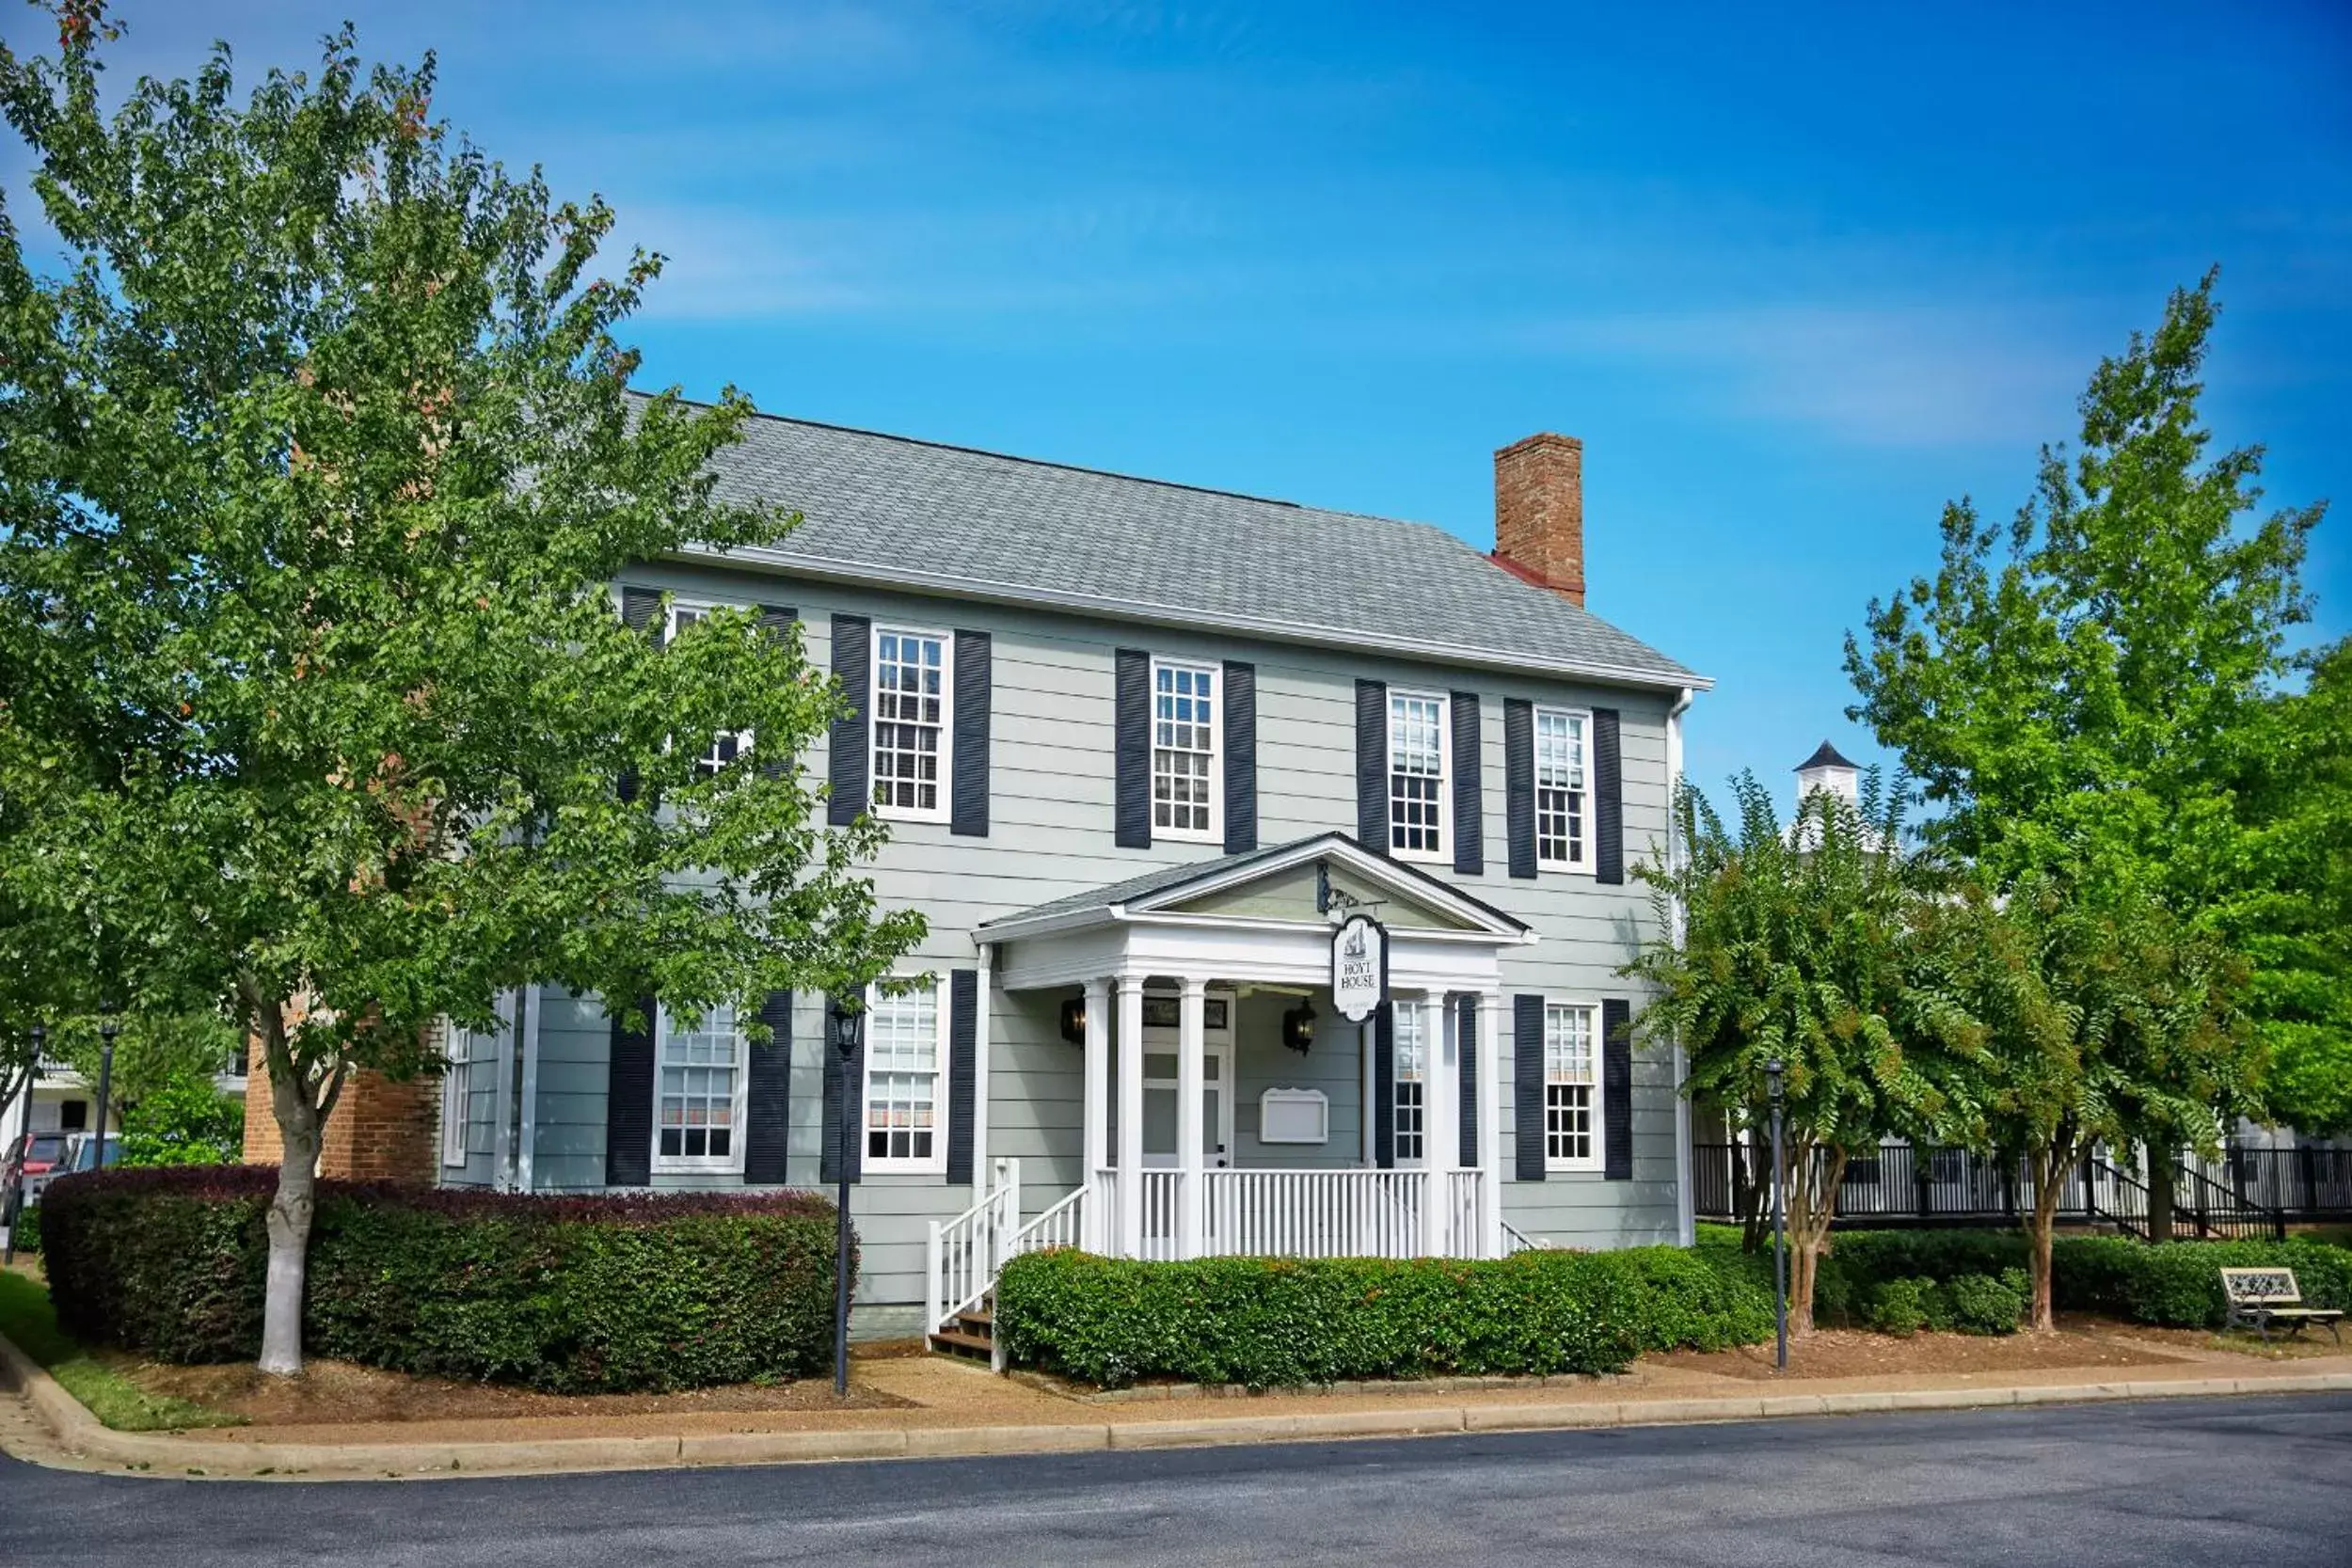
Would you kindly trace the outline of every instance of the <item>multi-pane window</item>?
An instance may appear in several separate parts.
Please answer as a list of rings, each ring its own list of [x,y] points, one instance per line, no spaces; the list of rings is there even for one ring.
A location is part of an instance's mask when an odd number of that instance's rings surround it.
[[[1172,836],[1211,836],[1215,827],[1216,673],[1207,667],[1155,662],[1152,774],[1153,831]]]
[[[1426,1088],[1429,1056],[1425,1009],[1414,1003],[1403,1003],[1392,1007],[1394,1161],[1399,1164],[1419,1164],[1424,1153]]]
[[[1446,828],[1445,792],[1448,743],[1448,701],[1443,695],[1394,692],[1391,694],[1389,734],[1390,816],[1391,848],[1399,852],[1435,856],[1444,851]]]
[[[1544,1068],[1545,1146],[1547,1165],[1557,1170],[1597,1166],[1599,1148],[1597,1108],[1597,1011],[1589,1006],[1553,1004],[1545,1008]]]
[[[723,1006],[709,1008],[691,1027],[665,1007],[657,1007],[657,1165],[674,1168],[735,1169],[740,1166],[740,1107],[744,1082],[743,1041],[732,1009]]]
[[[944,1015],[936,990],[919,990],[897,996],[876,995],[869,998],[866,1033],[866,1164],[868,1169],[891,1167],[914,1170],[944,1168],[945,1144],[939,1126],[945,1055],[941,1035]]]
[[[875,628],[872,730],[872,774],[874,805],[885,815],[933,818],[944,815],[943,761],[946,748],[947,699],[945,666],[948,640],[944,634]]]
[[[712,737],[701,755],[695,759],[695,769],[701,775],[715,775],[750,749],[753,736],[749,730],[740,732],[720,732]],[[669,634],[673,639],[686,626],[705,619],[710,611],[707,607],[673,605],[670,612]]]
[[[441,1095],[441,1124],[442,1164],[448,1166],[463,1166],[467,1161],[469,1102],[471,1085],[472,1033],[453,1024],[448,1029],[448,1060]]]
[[[1537,859],[1540,864],[1574,867],[1584,863],[1586,840],[1585,715],[1560,709],[1537,708],[1534,714],[1534,757]]]

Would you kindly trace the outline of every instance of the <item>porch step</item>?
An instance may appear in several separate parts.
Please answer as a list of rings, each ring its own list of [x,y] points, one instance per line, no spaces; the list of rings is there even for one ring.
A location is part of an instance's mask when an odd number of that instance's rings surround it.
[[[960,1314],[951,1326],[932,1331],[928,1337],[930,1348],[936,1353],[991,1360],[993,1353],[993,1314],[987,1307],[979,1307]]]

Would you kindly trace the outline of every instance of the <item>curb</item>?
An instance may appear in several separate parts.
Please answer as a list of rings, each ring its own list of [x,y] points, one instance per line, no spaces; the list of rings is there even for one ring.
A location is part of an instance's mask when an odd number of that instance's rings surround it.
[[[0,1338],[0,1386],[22,1392],[62,1447],[86,1458],[167,1478],[421,1479],[934,1457],[1007,1456],[1479,1433],[1609,1428],[2134,1400],[2281,1393],[2352,1392],[2352,1372],[2105,1382],[2089,1384],[1493,1405],[1463,1405],[1157,1421],[698,1434],[675,1437],[584,1437],[514,1443],[467,1442],[356,1444],[246,1443],[109,1430],[4,1337]]]

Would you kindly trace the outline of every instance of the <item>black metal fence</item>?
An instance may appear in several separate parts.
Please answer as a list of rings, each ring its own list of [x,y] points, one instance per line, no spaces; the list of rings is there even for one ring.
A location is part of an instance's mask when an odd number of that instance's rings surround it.
[[[2220,1239],[2283,1235],[2288,1222],[2352,1219],[2352,1150],[2247,1150],[2210,1164],[2183,1157],[2173,1182],[2173,1231],[2178,1237]],[[1842,1227],[2015,1224],[2032,1200],[2026,1163],[1966,1151],[1890,1145],[1849,1161],[1840,1183],[1836,1224]],[[2131,1234],[2146,1235],[2151,1196],[2142,1171],[2093,1155],[2070,1168],[2058,1212],[2063,1224],[2109,1226]],[[1693,1176],[1696,1212],[1703,1219],[1736,1220],[1734,1164],[1747,1152],[1728,1144],[1694,1145]]]

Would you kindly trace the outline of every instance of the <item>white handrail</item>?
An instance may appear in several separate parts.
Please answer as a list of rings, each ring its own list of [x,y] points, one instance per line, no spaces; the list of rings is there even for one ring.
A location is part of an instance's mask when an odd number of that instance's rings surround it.
[[[1501,1224],[1505,1256],[1530,1250],[1547,1250],[1549,1243],[1530,1238],[1504,1220]]]
[[[927,1249],[927,1332],[942,1329],[961,1314],[981,1303],[993,1286],[1010,1240],[1019,1227],[1020,1202],[1019,1162],[1013,1158],[994,1162],[993,1183],[986,1195],[953,1220],[930,1224]]]
[[[1060,1248],[1074,1248],[1082,1246],[1089,1190],[1082,1184],[1015,1231],[1007,1245],[1006,1259],[1027,1253]]]

